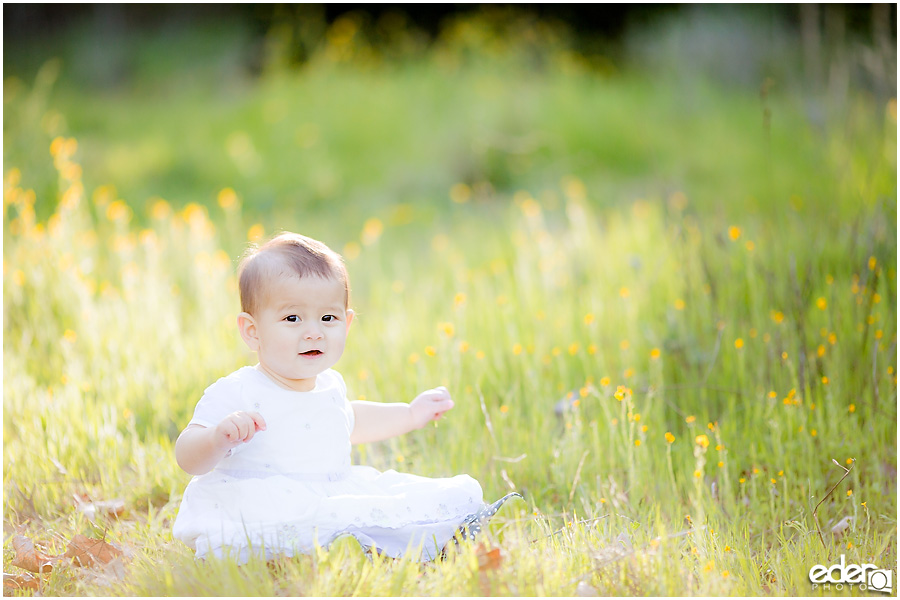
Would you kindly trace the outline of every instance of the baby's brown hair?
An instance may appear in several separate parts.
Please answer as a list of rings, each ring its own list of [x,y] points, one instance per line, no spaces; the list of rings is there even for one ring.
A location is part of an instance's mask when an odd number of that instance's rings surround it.
[[[349,305],[349,277],[341,256],[321,242],[299,234],[286,232],[276,236],[261,246],[248,248],[241,260],[238,270],[239,287],[242,311],[255,315],[265,300],[268,290],[268,282],[277,277],[287,276],[332,278],[343,284],[345,291],[345,307]]]

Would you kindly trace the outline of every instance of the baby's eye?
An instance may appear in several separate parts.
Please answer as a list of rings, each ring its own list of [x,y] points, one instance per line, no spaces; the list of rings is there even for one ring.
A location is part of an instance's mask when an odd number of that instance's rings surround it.
[[[284,321],[285,320],[292,323],[299,322],[299,317],[296,315],[290,315],[286,317],[285,317]]]
[[[326,315],[322,317],[322,321],[328,322],[337,321],[337,317],[334,315]]]

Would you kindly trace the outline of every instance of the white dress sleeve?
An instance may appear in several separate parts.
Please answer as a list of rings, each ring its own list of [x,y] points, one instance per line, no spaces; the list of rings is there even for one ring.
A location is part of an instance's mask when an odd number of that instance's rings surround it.
[[[216,427],[225,417],[234,412],[246,409],[242,401],[242,383],[234,373],[226,377],[221,378],[207,388],[197,405],[189,425],[199,425],[205,427]],[[246,445],[240,444],[227,452],[226,457],[232,456],[241,451]]]
[[[244,409],[241,403],[241,383],[232,376],[221,378],[207,388],[195,408],[193,416],[189,424],[207,427],[215,427],[221,422],[223,418],[232,413]]]

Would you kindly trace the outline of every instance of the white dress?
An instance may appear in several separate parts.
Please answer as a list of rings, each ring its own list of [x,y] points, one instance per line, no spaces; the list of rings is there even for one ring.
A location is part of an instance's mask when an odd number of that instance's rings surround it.
[[[299,392],[282,389],[254,367],[244,367],[208,387],[195,410],[191,423],[214,428],[225,416],[239,410],[260,412],[268,429],[256,433],[250,442],[237,446],[208,473],[193,478],[185,490],[174,526],[173,535],[195,550],[197,557],[229,555],[244,563],[251,554],[270,557],[311,551],[315,544],[326,546],[339,535],[352,534],[362,545],[395,557],[421,548],[421,559],[433,560],[467,517],[485,508],[479,483],[467,475],[444,478],[429,478],[350,464],[350,437],[355,421],[342,376],[330,369],[318,375],[314,391]]]

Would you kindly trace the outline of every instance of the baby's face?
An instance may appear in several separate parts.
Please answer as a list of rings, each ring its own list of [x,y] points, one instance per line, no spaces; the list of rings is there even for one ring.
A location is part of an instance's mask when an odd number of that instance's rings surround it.
[[[291,277],[281,277],[269,287],[265,304],[254,317],[259,343],[257,352],[261,370],[282,386],[299,391],[308,391],[314,388],[316,375],[333,366],[342,355],[353,312],[345,308],[345,288],[337,279],[313,277]]]

